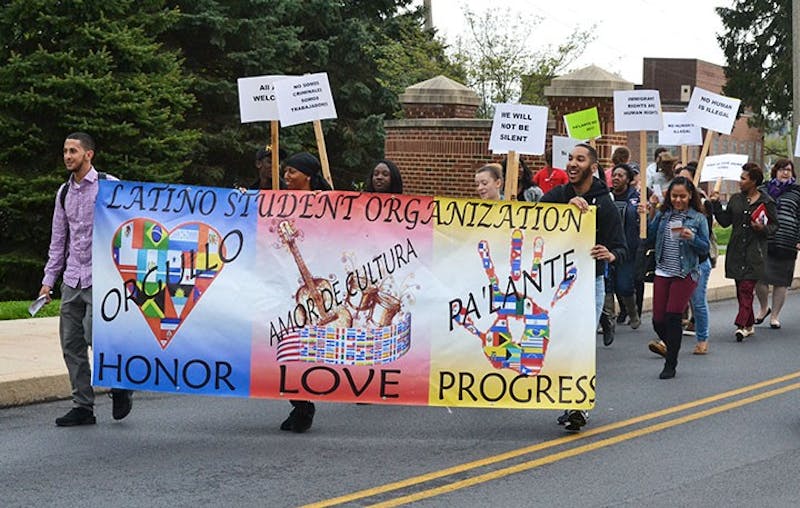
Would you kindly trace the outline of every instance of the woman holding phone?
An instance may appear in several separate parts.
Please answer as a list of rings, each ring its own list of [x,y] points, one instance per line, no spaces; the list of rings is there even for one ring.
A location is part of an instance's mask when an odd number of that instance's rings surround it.
[[[709,254],[709,229],[698,192],[691,180],[684,177],[675,177],[668,187],[665,199],[658,212],[651,204],[649,212],[651,219],[648,225],[648,242],[655,242],[656,268],[653,290],[652,320],[654,329],[662,342],[666,345],[665,364],[659,379],[674,379],[682,337],[682,316],[697,285],[700,275],[700,258]],[[644,204],[640,204],[640,211],[644,211]]]

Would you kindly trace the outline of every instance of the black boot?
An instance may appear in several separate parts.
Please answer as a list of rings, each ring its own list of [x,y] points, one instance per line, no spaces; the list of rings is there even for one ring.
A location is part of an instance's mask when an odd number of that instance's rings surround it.
[[[662,379],[670,379],[675,377],[676,369],[678,361],[678,354],[681,346],[682,338],[682,315],[679,313],[666,313],[663,328],[664,335],[663,339],[667,347],[664,368],[659,376]]]
[[[605,346],[609,346],[613,343],[615,336],[615,329],[616,323],[612,316],[603,312],[600,319],[600,324],[602,329],[603,339],[603,343]]]

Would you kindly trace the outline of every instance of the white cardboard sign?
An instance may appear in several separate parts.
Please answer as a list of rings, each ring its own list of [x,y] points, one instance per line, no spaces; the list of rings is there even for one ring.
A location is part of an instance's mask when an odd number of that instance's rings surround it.
[[[570,153],[575,146],[584,142],[581,140],[560,136],[552,136],[552,154],[553,160],[551,165],[555,168],[565,170],[568,162]]]
[[[268,75],[266,76],[246,77],[237,79],[241,123],[249,123],[254,122],[278,120],[279,116],[275,94],[274,83],[279,80],[287,76],[275,75]]]
[[[658,139],[658,144],[664,146],[699,146],[703,144],[703,141],[701,128],[693,124],[688,118],[687,113],[671,113],[663,113],[664,128],[659,130]]]
[[[654,131],[662,129],[662,120],[660,94],[658,90],[632,90],[628,91],[613,91],[615,132],[638,131]]]
[[[290,77],[275,82],[275,89],[281,126],[289,126],[324,119],[336,118],[337,116],[328,78],[327,72],[307,75]]]
[[[688,119],[695,125],[717,132],[729,135],[732,131],[740,105],[740,99],[732,98],[713,93],[695,86],[687,110]]]
[[[490,138],[489,149],[494,153],[507,153],[511,150],[521,154],[539,155],[544,153],[546,136],[548,109],[542,106],[515,104],[495,104],[495,111]]]
[[[715,181],[721,177],[724,180],[728,180],[739,181],[742,173],[742,167],[748,160],[748,155],[744,154],[729,154],[731,153],[705,157],[700,182]]]

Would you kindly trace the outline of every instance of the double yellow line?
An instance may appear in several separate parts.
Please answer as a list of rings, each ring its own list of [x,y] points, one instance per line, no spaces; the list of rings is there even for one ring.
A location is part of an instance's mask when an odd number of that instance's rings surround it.
[[[306,505],[302,508],[320,508],[334,506],[407,488],[441,478],[500,463],[508,460],[572,442],[685,411],[800,378],[800,371],[790,374],[636,417],[545,442],[399,481]],[[372,505],[376,507],[394,507],[470,487],[558,461],[703,418],[799,389],[800,382],[798,382],[711,407],[707,409],[658,423],[542,457],[429,489],[422,490]]]

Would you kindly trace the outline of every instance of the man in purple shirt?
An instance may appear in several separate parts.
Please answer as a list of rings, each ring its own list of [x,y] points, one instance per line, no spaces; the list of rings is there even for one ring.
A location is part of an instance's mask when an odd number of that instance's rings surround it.
[[[71,176],[56,194],[48,261],[45,267],[40,296],[45,294],[49,302],[52,288],[59,276],[63,275],[61,290],[62,298],[60,312],[60,336],[62,351],[70,378],[74,407],[65,415],[55,420],[57,426],[70,426],[95,424],[94,408],[94,393],[91,383],[91,374],[88,352],[92,336],[92,242],[94,209],[98,188],[99,175],[92,164],[95,146],[94,141],[88,134],[78,132],[68,135],[64,143],[63,156],[65,165]],[[113,419],[120,420],[129,414],[132,405],[131,390],[111,389]]]

